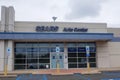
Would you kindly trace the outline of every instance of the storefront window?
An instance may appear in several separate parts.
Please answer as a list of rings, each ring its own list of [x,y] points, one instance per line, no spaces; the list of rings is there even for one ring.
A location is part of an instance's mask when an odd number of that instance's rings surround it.
[[[26,43],[22,42],[22,43],[17,42],[16,41],[14,50],[15,54],[15,60],[14,58],[15,62],[15,69],[49,69],[50,67],[50,53],[52,52],[56,52],[56,47],[60,47],[60,52],[64,52],[64,43],[44,43],[40,42],[42,43],[36,42],[24,42]],[[61,58],[62,60],[62,57]]]
[[[15,69],[49,69],[50,67],[50,54],[51,52],[54,53],[56,52],[56,47],[59,47],[60,48],[60,52],[64,53],[65,51],[64,49],[67,49],[66,53],[67,51],[68,57],[67,55],[68,61],[68,68],[86,68],[87,66],[86,48],[86,46],[88,46],[90,47],[90,54],[89,59],[90,67],[96,67],[96,44],[92,42],[84,42],[80,43],[79,41],[79,43],[75,42],[74,44],[74,42],[70,43],[71,42],[67,43],[52,43],[48,42],[50,43],[44,42],[45,43],[39,42],[41,43],[37,42],[16,42],[15,45],[14,51],[15,55],[13,56],[15,56],[14,60],[15,64],[14,63]],[[64,57],[60,56],[60,59],[64,59]],[[57,57],[52,57],[55,58]],[[65,47],[66,45],[66,48]]]
[[[68,48],[68,67],[71,68],[86,68],[87,67],[87,63],[86,50],[86,46],[89,46],[90,48],[90,54],[89,59],[90,67],[96,67],[96,48],[95,43],[87,42],[84,42],[80,43],[68,43],[67,50]]]
[[[49,67],[45,67],[47,65],[50,65],[50,48],[49,48],[50,46],[49,45],[51,44],[47,43],[41,43],[35,42],[37,43],[33,42],[28,42],[24,43],[15,43],[15,51],[14,49],[15,53],[15,69],[40,69],[38,68],[42,69],[51,68]],[[41,66],[45,66],[43,67]],[[22,67],[19,67],[20,66]]]

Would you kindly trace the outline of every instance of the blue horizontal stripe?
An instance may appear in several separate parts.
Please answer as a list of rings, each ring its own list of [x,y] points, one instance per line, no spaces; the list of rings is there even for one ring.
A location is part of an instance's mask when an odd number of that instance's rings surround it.
[[[32,33],[28,32],[29,33],[25,32],[27,33],[23,32],[0,32],[0,39],[3,39],[8,40],[6,39],[19,40],[17,39],[22,40],[30,39],[33,40],[112,40],[113,38],[113,33],[35,33],[37,32]]]
[[[113,42],[120,42],[120,37],[115,37],[110,41]]]

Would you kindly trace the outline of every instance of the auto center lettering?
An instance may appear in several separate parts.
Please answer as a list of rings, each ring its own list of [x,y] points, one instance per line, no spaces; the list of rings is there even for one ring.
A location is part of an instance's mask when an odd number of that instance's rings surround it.
[[[87,32],[89,30],[86,28],[65,28],[64,27],[63,32]]]
[[[36,26],[36,31],[39,32],[57,32],[59,29],[59,27],[57,26]],[[88,28],[68,28],[70,27],[66,28],[66,26],[63,30],[63,32],[87,32],[88,30]]]

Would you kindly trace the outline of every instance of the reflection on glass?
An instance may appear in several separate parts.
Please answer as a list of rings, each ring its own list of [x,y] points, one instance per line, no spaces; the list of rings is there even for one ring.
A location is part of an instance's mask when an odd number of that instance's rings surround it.
[[[86,53],[78,53],[78,57],[86,57]]]
[[[67,67],[72,68],[77,68],[77,64],[76,63],[72,63],[67,65],[69,66]]]
[[[52,47],[51,50],[51,52],[56,52],[56,47]],[[64,52],[64,47],[60,47],[60,52]]]
[[[87,43],[87,46],[94,47],[95,47],[95,43]]]
[[[37,69],[43,69],[50,68],[50,53],[52,52],[56,52],[56,47],[60,47],[60,52],[64,52],[64,43],[51,43],[43,42],[45,43],[39,42],[23,42],[17,43],[16,41],[15,46],[15,50],[14,48],[15,54],[15,69],[32,69],[30,68]],[[82,68],[86,67],[86,50],[85,46],[90,46],[90,57],[89,59],[91,68],[92,67],[96,67],[96,44],[92,42],[85,42],[79,43],[81,42],[77,43],[78,42],[74,43],[73,42],[71,43],[66,43],[66,45],[68,53],[68,67],[71,68]],[[63,59],[63,57],[61,56],[58,57],[61,59]],[[32,64],[32,67],[29,66]]]
[[[52,59],[55,59],[55,56],[52,56]]]
[[[64,47],[64,44],[62,43],[51,43],[51,45],[49,46],[54,47]]]
[[[77,48],[75,47],[68,47],[68,52],[77,52]]]
[[[90,67],[96,67],[96,63],[90,63]]]
[[[87,64],[86,52],[86,46],[89,46],[90,48],[90,55],[89,59],[90,65],[91,67],[95,67],[96,65],[96,47],[95,43],[91,42],[84,42],[80,43],[81,42],[77,43],[69,43],[67,44],[68,54],[68,67],[71,68],[86,68],[87,66],[86,62]],[[76,62],[76,66],[75,64]]]
[[[67,43],[67,47],[76,47],[76,43]]]
[[[37,64],[33,64],[31,63],[27,65],[27,69],[38,69],[38,68]]]
[[[39,58],[49,58],[50,57],[50,53],[39,53],[38,57],[39,55]]]
[[[39,63],[50,63],[50,59],[39,59]]]
[[[95,62],[96,60],[96,58],[89,58],[89,62]]]
[[[38,53],[29,52],[28,54],[27,52],[27,58],[38,58]]]
[[[50,43],[39,43],[39,45],[37,46],[42,47],[49,47],[50,45]]]
[[[62,56],[59,56],[59,59],[63,59]]]
[[[15,53],[15,58],[26,58],[26,53]]]
[[[86,43],[78,43],[78,47],[86,47]]]
[[[26,43],[18,43],[14,46],[19,47],[26,47]]]
[[[81,63],[83,64],[78,64],[78,68],[87,68],[87,63]]]
[[[26,63],[26,59],[15,59],[15,64],[25,64]]]
[[[96,52],[96,47],[90,47],[90,52]]]
[[[38,59],[27,59],[27,63],[38,63]]]
[[[77,58],[68,58],[68,59],[69,64],[71,62],[76,62],[77,64]]]
[[[86,52],[86,48],[84,47],[78,47],[78,52]]]
[[[49,48],[43,47],[44,48],[39,48],[39,52],[50,52]]]
[[[15,63],[15,69],[18,69],[16,70],[21,69],[25,69],[26,67],[26,65],[16,65]]]
[[[27,48],[27,52],[38,52],[38,48]]]
[[[15,52],[17,53],[22,52],[26,52],[26,48],[15,48]]]
[[[68,53],[68,57],[77,57],[77,53]]]
[[[85,58],[80,58],[79,57],[78,62],[82,63],[86,63],[87,61],[87,59]]]
[[[50,67],[50,65],[48,64],[44,64],[40,63],[39,65],[39,69],[49,69]]]

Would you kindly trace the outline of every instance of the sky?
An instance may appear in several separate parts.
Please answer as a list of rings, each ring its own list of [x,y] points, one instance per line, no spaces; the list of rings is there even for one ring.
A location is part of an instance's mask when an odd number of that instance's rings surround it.
[[[0,6],[13,6],[15,10],[15,20],[18,21],[45,21],[49,22],[53,21],[52,18],[53,16],[57,17],[57,22],[78,22],[97,23],[107,23],[108,25],[108,27],[120,27],[120,0],[0,0]],[[1,11],[1,8],[0,9],[0,10]],[[1,12],[0,13],[0,14],[1,15],[1,13]],[[1,16],[0,18],[1,20]]]

